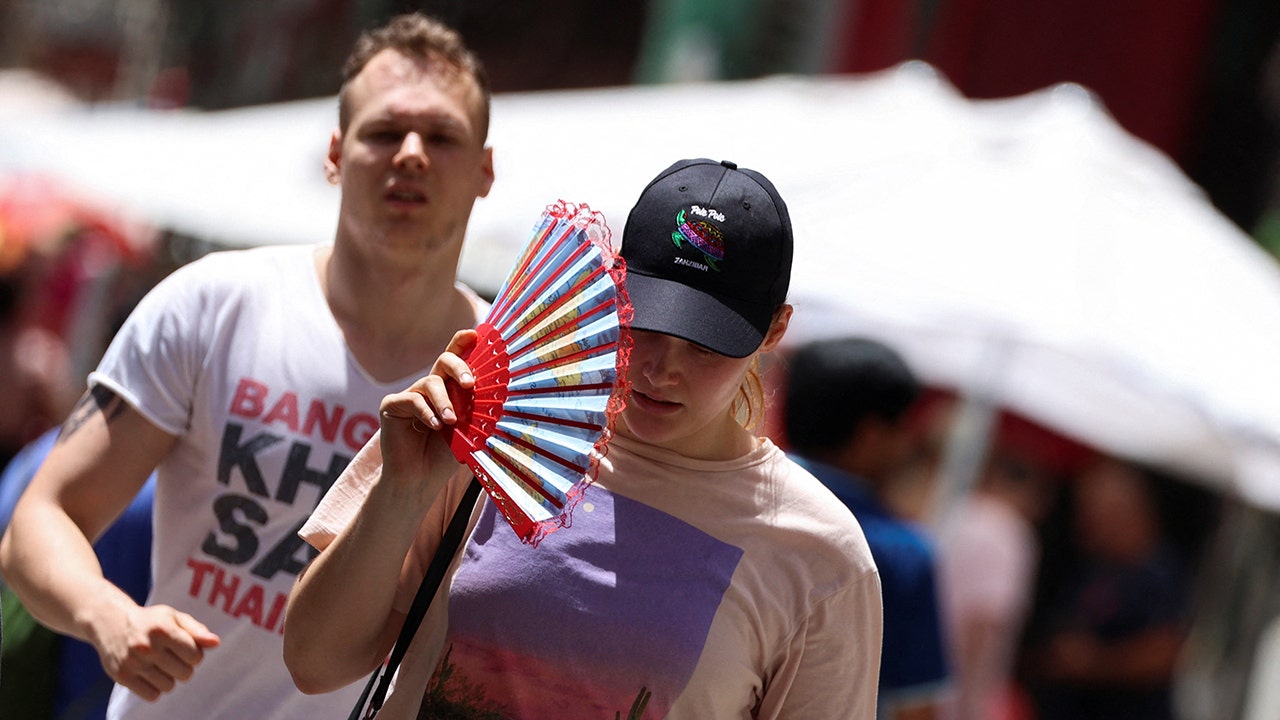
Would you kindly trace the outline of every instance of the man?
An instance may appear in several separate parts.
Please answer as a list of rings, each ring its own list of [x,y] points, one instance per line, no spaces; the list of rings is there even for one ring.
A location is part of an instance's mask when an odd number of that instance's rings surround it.
[[[331,139],[324,170],[343,191],[332,244],[216,253],[176,271],[141,302],[89,379],[90,389],[64,425],[59,440],[20,503],[0,547],[0,568],[32,613],[46,625],[94,644],[115,683],[110,718],[345,718],[361,688],[309,698],[296,691],[282,660],[283,607],[297,573],[313,554],[295,533],[326,489],[377,427],[380,399],[425,373],[456,330],[476,324],[485,304],[454,279],[473,201],[488,194],[493,178],[492,150],[486,145],[490,94],[482,67],[451,29],[411,14],[360,37],[346,65],[339,100],[339,124]],[[90,544],[136,494],[156,468],[154,585],[146,606],[140,606],[103,578]]]
[[[1029,646],[1030,686],[1038,716],[1047,720],[1069,720],[1086,717],[1095,720],[1171,720],[1179,715],[1174,700],[1174,683],[1187,632],[1191,588],[1186,569],[1186,558],[1177,550],[1165,528],[1162,507],[1151,474],[1137,464],[1118,457],[1103,455],[1084,465],[1070,481],[1071,536],[1078,557],[1066,571],[1062,585],[1049,595],[1043,632],[1036,632]]]
[[[881,577],[883,600],[883,647],[879,686],[879,717],[894,720],[930,720],[936,717],[947,674],[935,578],[933,547],[921,532],[890,513],[882,496],[894,476],[909,460],[912,438],[905,416],[919,395],[919,383],[899,354],[882,344],[862,337],[819,341],[800,348],[790,358],[788,388],[785,403],[785,433],[798,461],[808,469],[850,508],[862,527]]]

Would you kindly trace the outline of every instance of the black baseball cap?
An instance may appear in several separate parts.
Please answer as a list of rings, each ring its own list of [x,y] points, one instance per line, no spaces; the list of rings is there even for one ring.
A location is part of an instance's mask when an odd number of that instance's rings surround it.
[[[761,174],[729,162],[702,158],[677,161],[650,182],[631,210],[624,229],[620,253],[626,262],[626,287],[635,312],[630,327],[679,337],[730,357],[742,358],[759,349],[775,312],[786,301],[794,246],[788,209],[770,181]]]

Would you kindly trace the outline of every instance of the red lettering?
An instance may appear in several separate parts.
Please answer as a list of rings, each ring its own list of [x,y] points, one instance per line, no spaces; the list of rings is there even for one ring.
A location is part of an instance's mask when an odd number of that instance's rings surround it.
[[[299,412],[297,395],[292,392],[285,392],[262,420],[265,425],[273,422],[282,421],[291,432],[297,432]]]
[[[221,569],[217,569],[208,601],[210,605],[216,606],[219,598],[225,596],[222,604],[223,610],[229,613],[241,578],[226,573]]]
[[[194,598],[203,598],[211,607],[220,608],[233,618],[246,618],[256,626],[283,635],[284,631],[284,616],[288,598],[287,594],[276,592],[268,611],[265,603],[266,587],[253,581],[245,581],[246,590],[240,594],[241,578],[211,563],[188,559],[187,565],[194,573],[188,593]]]
[[[328,442],[333,442],[337,436],[345,410],[341,405],[334,408],[332,415],[327,415],[324,403],[318,400],[314,400],[310,403],[302,431],[306,435],[312,435],[318,425],[322,437]]]
[[[247,616],[257,625],[262,626],[263,622],[262,612],[263,608],[263,589],[260,585],[252,584],[247,592],[243,594],[234,611],[230,612],[232,616],[238,618]]]
[[[342,405],[327,405],[323,400],[316,399],[309,401],[304,419],[300,409],[303,402],[295,392],[284,392],[273,403],[269,404],[271,392],[266,384],[245,377],[239,381],[230,406],[230,414],[253,419],[260,419],[264,425],[280,424],[291,432],[309,436],[319,435],[326,442],[335,443],[339,437],[352,451],[357,451],[366,444],[379,427],[376,415],[367,413],[348,414]]]
[[[259,416],[263,411],[268,390],[265,384],[244,377],[238,384],[229,410],[231,414],[251,418]]]
[[[215,566],[211,563],[205,562],[198,562],[193,559],[188,559],[187,566],[194,571],[190,588],[188,593],[193,597],[199,597],[205,576],[210,572],[214,570]]]
[[[352,416],[343,429],[343,440],[354,450],[358,450],[365,445],[379,427],[378,419],[371,414],[361,413]]]

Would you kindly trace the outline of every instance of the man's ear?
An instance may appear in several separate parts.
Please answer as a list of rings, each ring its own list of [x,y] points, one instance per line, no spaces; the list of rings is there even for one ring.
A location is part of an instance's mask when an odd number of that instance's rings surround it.
[[[477,196],[481,198],[487,197],[491,189],[495,177],[493,159],[493,151],[492,147],[484,147],[485,157],[482,167],[482,177],[481,186]]]
[[[328,152],[325,159],[324,166],[325,178],[330,184],[338,185],[340,181],[340,172],[342,148],[342,131],[336,128],[332,133]]]

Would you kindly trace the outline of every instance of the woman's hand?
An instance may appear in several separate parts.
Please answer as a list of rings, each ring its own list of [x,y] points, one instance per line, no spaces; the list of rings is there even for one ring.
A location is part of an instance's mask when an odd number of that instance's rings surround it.
[[[428,374],[403,391],[385,396],[381,404],[379,441],[383,467],[356,514],[301,575],[287,605],[284,657],[296,685],[306,693],[330,692],[364,677],[387,658],[405,616],[393,604],[406,558],[434,504],[443,499],[448,482],[459,466],[440,430],[456,422],[457,412],[449,388],[459,397],[470,397],[474,383],[468,365],[460,358],[477,342],[475,330],[457,332]]]
[[[462,356],[476,343],[477,333],[473,330],[462,330],[455,334],[444,353],[435,362],[429,374],[414,383],[404,391],[386,396],[380,405],[381,441],[384,479],[394,482],[408,482],[425,477],[434,464],[447,463],[452,468],[452,454],[438,431],[456,422],[459,417],[449,390],[452,384],[459,398],[469,397],[474,385],[474,378]]]

